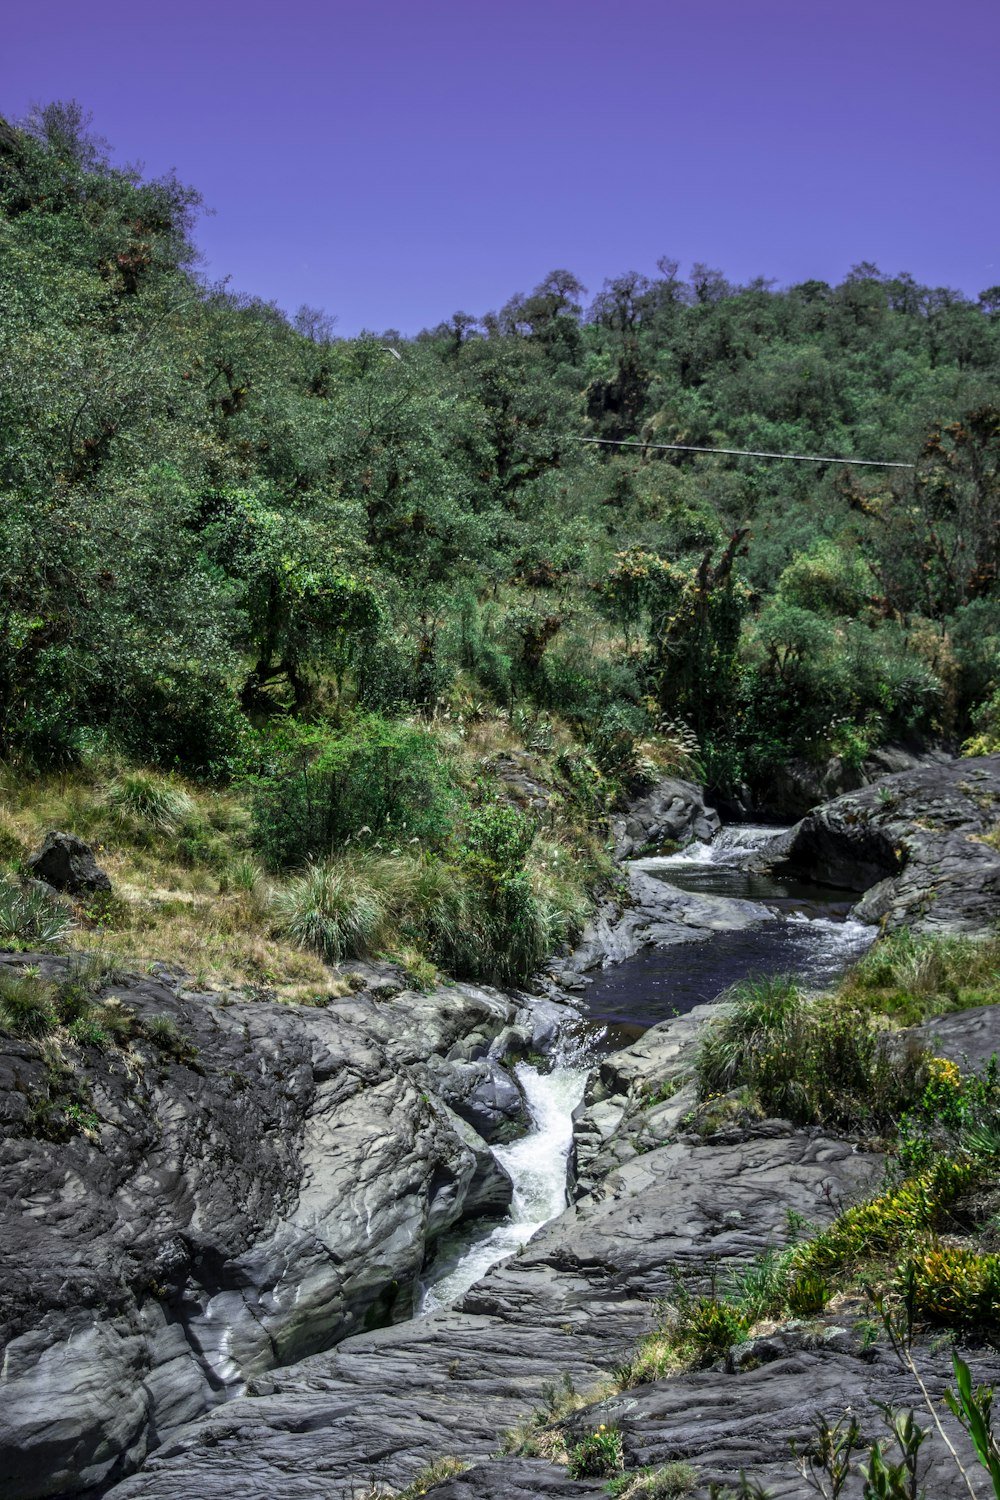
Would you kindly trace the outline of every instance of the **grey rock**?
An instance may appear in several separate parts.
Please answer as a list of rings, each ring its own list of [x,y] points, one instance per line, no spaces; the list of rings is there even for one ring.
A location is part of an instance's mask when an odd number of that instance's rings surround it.
[[[33,875],[55,889],[76,894],[88,892],[111,892],[111,881],[106,872],[97,864],[93,849],[74,834],[50,829],[46,834],[41,847],[29,856],[26,863]]]
[[[111,983],[104,994],[134,1011],[140,1024],[127,1054],[88,1048],[67,1052],[64,1076],[33,1042],[0,1041],[0,1198],[7,1207],[0,1223],[0,1462],[5,1500],[66,1493],[99,1483],[141,1460],[150,1442],[239,1390],[248,1377],[328,1346],[372,1324],[409,1314],[427,1247],[465,1217],[503,1211],[511,1184],[482,1139],[427,1084],[439,1055],[479,1055],[519,1004],[456,986],[433,997],[412,995],[384,1003],[352,996],[325,1009],[247,1002],[191,993],[161,979],[135,976]],[[153,1016],[169,1017],[186,1043],[166,1051],[142,1035],[141,1022]],[[72,960],[20,954],[0,961],[16,968],[31,958],[48,978],[72,972]],[[99,1122],[92,1135],[76,1132],[65,1105],[74,1102]],[[392,1045],[362,1028],[359,1004],[381,1020]]]
[[[992,929],[1000,912],[1000,852],[981,840],[1000,820],[1000,755],[934,763],[886,777],[880,784],[839,798],[818,809],[797,826],[787,855],[789,866],[819,882],[867,893],[854,911],[861,920],[880,918],[887,931],[905,926],[917,931],[983,933]]]
[[[651,846],[659,847],[664,844],[683,845],[695,840],[709,842],[721,826],[718,814],[705,803],[703,791],[693,783],[675,778],[665,778],[642,797],[632,803],[627,812],[612,819],[616,857],[621,860],[633,857]]]
[[[540,1231],[521,1253],[492,1269],[453,1310],[351,1338],[330,1351],[252,1381],[251,1394],[174,1433],[137,1474],[111,1491],[114,1500],[215,1500],[240,1492],[251,1500],[346,1493],[372,1475],[395,1488],[408,1482],[425,1462],[447,1454],[480,1464],[473,1472],[447,1482],[456,1496],[504,1494],[508,1466],[514,1487],[537,1477],[543,1494],[581,1493],[551,1467],[481,1463],[497,1449],[499,1433],[525,1417],[564,1376],[583,1392],[605,1377],[656,1319],[652,1299],[673,1291],[677,1272],[707,1282],[713,1264],[739,1262],[786,1237],[789,1207],[819,1223],[881,1179],[881,1161],[817,1133],[786,1129],[783,1134],[737,1147],[709,1147],[678,1141],[625,1164],[594,1193]],[[626,1392],[601,1406],[617,1420],[635,1404],[636,1392]]]
[[[572,973],[623,961],[650,946],[663,946],[703,940],[718,931],[738,930],[771,919],[772,913],[760,903],[740,899],[684,891],[670,884],[672,868],[667,858],[653,857],[629,862],[626,868],[629,903],[623,907],[608,904],[600,908],[585,930],[581,942],[568,963]]]

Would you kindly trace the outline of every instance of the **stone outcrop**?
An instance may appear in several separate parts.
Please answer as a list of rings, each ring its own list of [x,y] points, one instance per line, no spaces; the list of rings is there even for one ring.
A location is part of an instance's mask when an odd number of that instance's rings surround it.
[[[1000,850],[982,840],[1000,825],[1000,755],[931,764],[886,777],[877,785],[842,796],[811,813],[796,829],[786,858],[790,867],[818,882],[866,892],[854,913],[861,921],[881,921],[888,931],[903,926],[927,932],[983,932],[993,928],[1000,913]]]
[[[886,745],[872,751],[861,764],[852,764],[837,755],[819,763],[796,757],[774,766],[760,795],[758,811],[770,817],[788,821],[801,819],[822,803],[842,795],[882,781],[886,776],[922,767],[948,763],[951,758],[944,750],[917,751],[896,745]]]
[[[788,1236],[789,1209],[819,1223],[881,1178],[881,1159],[855,1153],[849,1144],[780,1124],[748,1145],[713,1148],[695,1139],[676,1139],[612,1172],[600,1188],[542,1230],[518,1255],[493,1268],[453,1310],[349,1339],[331,1352],[253,1380],[249,1394],[172,1435],[138,1474],[111,1491],[115,1500],[219,1500],[239,1492],[250,1500],[305,1499],[362,1490],[369,1476],[394,1487],[407,1483],[422,1465],[447,1453],[475,1461],[496,1451],[500,1434],[545,1401],[546,1391],[568,1378],[581,1392],[601,1381],[655,1321],[654,1298],[674,1293],[676,1273],[709,1278],[713,1263],[738,1263]],[[504,1494],[506,1463],[480,1471],[456,1495]],[[516,1474],[566,1486],[565,1470],[511,1466]],[[607,1403],[614,1412],[635,1403],[631,1392]],[[551,1493],[579,1493],[571,1486]]]
[[[98,865],[92,847],[72,833],[52,830],[47,832],[41,847],[29,856],[26,863],[31,875],[58,890],[74,894],[111,892],[110,876]]]
[[[463,986],[380,1001],[359,992],[324,1008],[247,1002],[184,990],[162,979],[130,976],[105,985],[103,996],[136,1013],[128,1050],[79,1046],[57,1055],[29,1041],[0,1043],[0,1193],[8,1207],[0,1224],[0,1466],[5,1500],[73,1492],[134,1466],[152,1441],[238,1390],[247,1378],[329,1346],[346,1335],[409,1312],[425,1252],[437,1236],[466,1217],[505,1211],[511,1183],[470,1121],[519,1114],[501,1058],[535,1046],[553,1024],[551,1012],[535,1023],[516,999]],[[52,979],[71,977],[72,961],[35,956],[33,963]],[[8,969],[28,961],[5,956]]]

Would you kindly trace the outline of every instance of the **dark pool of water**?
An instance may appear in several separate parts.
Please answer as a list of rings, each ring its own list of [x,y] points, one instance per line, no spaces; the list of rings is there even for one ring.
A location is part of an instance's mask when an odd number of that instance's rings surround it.
[[[680,861],[652,873],[683,890],[752,900],[770,908],[775,919],[745,930],[717,932],[702,940],[651,949],[596,974],[582,998],[588,1019],[607,1028],[606,1046],[621,1047],[652,1025],[712,1000],[735,983],[754,976],[793,975],[808,988],[821,989],[836,981],[870,944],[875,931],[848,918],[847,912],[858,896],[719,862]]]

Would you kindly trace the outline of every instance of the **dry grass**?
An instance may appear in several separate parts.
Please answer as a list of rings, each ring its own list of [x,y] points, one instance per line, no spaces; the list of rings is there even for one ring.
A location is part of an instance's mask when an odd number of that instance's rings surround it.
[[[159,959],[179,964],[205,987],[254,987],[287,1001],[301,1002],[344,994],[346,987],[317,957],[274,931],[271,915],[272,890],[248,851],[249,812],[238,794],[171,781],[187,814],[168,828],[157,813],[147,822],[108,791],[121,785],[121,773],[114,768],[85,768],[26,781],[7,772],[0,777],[0,867],[17,868],[50,828],[68,829],[91,842],[113,883],[113,899],[78,903],[78,925],[73,934],[73,948],[107,956],[124,966],[140,966]]]

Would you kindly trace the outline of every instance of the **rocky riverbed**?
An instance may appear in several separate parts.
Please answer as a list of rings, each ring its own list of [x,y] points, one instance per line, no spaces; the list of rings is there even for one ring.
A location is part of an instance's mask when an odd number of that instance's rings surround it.
[[[662,1023],[594,1069],[575,1123],[576,1186],[572,1205],[450,1307],[406,1322],[429,1249],[461,1220],[504,1211],[511,1185],[489,1146],[523,1127],[526,1106],[513,1063],[548,1048],[573,1012],[558,981],[580,994],[596,966],[649,946],[709,941],[713,932],[765,919],[754,904],[677,891],[639,864],[630,866],[631,900],[602,912],[578,954],[557,969],[546,997],[509,996],[461,985],[418,994],[391,972],[358,968],[358,992],[323,1008],[280,1006],[194,992],[168,973],[113,982],[105,992],[142,1016],[168,1016],[185,1044],[70,1059],[86,1075],[97,1129],[40,1135],[38,1102],[52,1096],[57,1068],[31,1043],[4,1043],[0,1064],[4,1353],[0,1468],[10,1500],[92,1491],[123,1500],[208,1500],[237,1493],[269,1500],[348,1496],[409,1482],[426,1462],[451,1454],[474,1466],[436,1490],[443,1498],[601,1493],[545,1461],[496,1457],[502,1435],[566,1380],[582,1391],[599,1387],[655,1319],[655,1299],[670,1295],[678,1272],[696,1280],[782,1243],[802,1217],[817,1225],[881,1180],[881,1159],[852,1142],[776,1120],[706,1138],[684,1128],[691,1100],[679,1089],[705,1010]],[[849,1405],[876,1435],[875,1400],[908,1398],[905,1375],[859,1337],[850,1308],[813,1326],[778,1329],[749,1359],[610,1396],[574,1421],[619,1423],[630,1466],[689,1458],[703,1482],[732,1481],[742,1466],[783,1496],[803,1493],[786,1449],[820,1407],[835,1418]],[[813,878],[854,885],[863,914],[884,921],[980,932],[997,918],[1000,855],[981,839],[998,822],[1000,756],[905,771],[818,810],[772,853]],[[713,834],[712,816],[695,789],[672,782],[618,834],[623,852]],[[982,1054],[994,1044],[993,1008],[948,1018],[936,1046],[945,1055]],[[953,1492],[951,1472],[934,1451],[936,1496]],[[949,1376],[945,1356],[926,1356],[931,1390]]]

